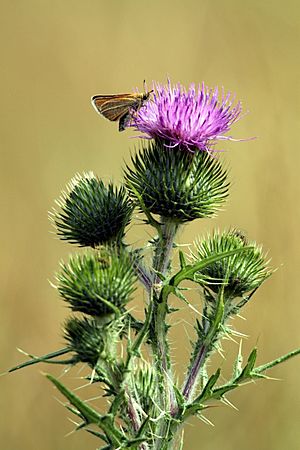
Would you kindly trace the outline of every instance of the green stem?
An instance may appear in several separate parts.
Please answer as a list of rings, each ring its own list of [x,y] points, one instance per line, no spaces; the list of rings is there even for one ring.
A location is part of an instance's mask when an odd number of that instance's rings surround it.
[[[148,308],[145,320],[132,346],[128,349],[126,363],[125,361],[125,366],[124,373],[130,373],[131,364],[132,364],[133,357],[138,356],[140,349],[148,334],[151,323],[153,316],[153,301],[152,292],[150,292],[149,295]]]
[[[294,350],[289,353],[278,358],[270,362],[260,366],[254,369],[254,373],[260,374],[279,364],[280,364],[297,355],[300,354],[300,348]]]
[[[152,284],[151,276],[150,274],[141,262],[140,258],[136,254],[135,256],[134,251],[132,251],[128,253],[131,259],[133,267],[137,276],[137,277],[141,283],[145,288],[147,292],[150,292]]]
[[[179,224],[173,221],[162,218],[162,221],[159,235],[154,257],[153,266],[155,272],[153,282],[154,285],[161,285],[162,281],[159,276],[159,274],[164,276],[167,274],[170,262],[170,259],[175,237],[179,226]]]
[[[156,366],[159,378],[160,388],[160,408],[166,415],[158,423],[156,431],[157,439],[153,448],[156,449],[168,448],[162,446],[164,441],[166,445],[166,437],[168,433],[169,419],[167,415],[171,416],[177,408],[176,399],[173,387],[173,376],[171,366],[169,347],[167,336],[166,316],[168,311],[167,296],[163,301],[160,295],[163,283],[161,278],[166,277],[170,263],[170,259],[176,233],[178,229],[178,224],[173,221],[162,220],[161,233],[156,246],[153,264],[154,271],[153,284],[153,302],[154,308],[151,326],[151,337],[153,353],[156,359]]]
[[[139,356],[140,349],[148,334],[153,314],[153,310],[152,292],[149,293],[149,305],[145,320],[134,342],[127,350],[127,356],[123,370],[123,378],[120,386],[118,395],[114,399],[110,408],[110,412],[114,417],[125,401],[129,416],[134,432],[138,432],[141,424],[139,414],[134,405],[134,400],[131,394],[130,383],[129,378],[133,362],[135,357]],[[146,450],[146,444],[141,444],[140,448]]]

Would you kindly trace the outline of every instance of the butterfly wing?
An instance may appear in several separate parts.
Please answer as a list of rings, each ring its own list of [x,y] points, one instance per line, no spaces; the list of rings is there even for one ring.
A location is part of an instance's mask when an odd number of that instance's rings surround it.
[[[106,118],[111,121],[116,121],[120,120],[123,116],[128,114],[131,108],[136,109],[140,103],[140,99],[136,95],[132,94],[118,94],[120,95],[103,96],[99,95],[92,98],[92,103],[97,112],[104,116]]]

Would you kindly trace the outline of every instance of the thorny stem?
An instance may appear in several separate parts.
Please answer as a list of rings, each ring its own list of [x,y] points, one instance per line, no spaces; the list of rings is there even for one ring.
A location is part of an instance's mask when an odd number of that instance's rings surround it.
[[[191,396],[198,377],[198,375],[203,364],[206,358],[207,352],[209,347],[203,344],[200,348],[198,353],[194,361],[190,370],[183,389],[183,395],[186,400],[188,400]]]
[[[297,350],[292,351],[287,354],[280,357],[270,362],[255,368],[251,371],[247,372],[243,375],[239,375],[233,379],[229,382],[225,384],[212,389],[210,393],[208,391],[206,398],[201,401],[201,407],[200,407],[198,398],[195,399],[193,403],[188,406],[182,418],[184,420],[191,416],[200,410],[206,408],[205,404],[210,402],[212,400],[220,400],[224,395],[226,393],[246,384],[248,380],[249,381],[258,378],[269,378],[263,373],[272,368],[288,360],[295,356],[300,354],[300,349],[295,349]],[[199,397],[201,397],[201,393]]]
[[[174,242],[174,239],[179,226],[176,222],[162,218],[161,230],[155,251],[155,254],[153,264],[154,271],[153,284],[155,288],[162,284],[159,274],[166,275],[169,267],[171,254]]]
[[[146,269],[141,263],[138,259],[134,258],[134,255],[131,254],[132,261],[133,265],[133,267],[139,280],[145,288],[147,292],[150,292],[152,285],[151,275],[149,273],[148,274]]]
[[[129,392],[126,392],[127,402],[127,407],[129,418],[135,433],[139,433],[138,432],[141,426],[141,422],[140,417],[133,399]],[[148,444],[144,442],[139,445],[140,450],[148,450],[149,448]]]
[[[128,349],[126,362],[125,362],[123,379],[121,388],[122,388],[125,395],[129,417],[134,431],[137,432],[139,431],[141,424],[140,417],[135,405],[134,399],[130,393],[128,382],[128,379],[131,372],[131,367],[134,359],[139,353],[141,347],[148,334],[149,329],[153,314],[153,307],[152,294],[150,290],[149,297],[149,304],[147,312],[145,321],[134,342],[132,346]],[[142,450],[148,450],[148,444],[143,443],[138,446]],[[117,408],[121,405],[122,398],[120,395],[119,402]]]
[[[156,358],[156,365],[162,385],[160,386],[161,392],[160,406],[162,410],[171,415],[177,410],[176,400],[173,388],[173,378],[170,359],[169,348],[167,337],[166,315],[168,311],[167,299],[161,301],[160,295],[162,284],[160,276],[165,277],[168,271],[170,263],[170,259],[176,233],[179,225],[173,221],[163,221],[161,227],[161,234],[156,246],[153,264],[154,271],[153,280],[153,299],[154,309],[152,323],[152,343],[153,353]],[[163,417],[157,429],[157,440],[154,448],[160,449],[163,440],[167,433],[168,422],[165,416]]]
[[[207,356],[208,352],[210,352],[214,341],[216,340],[219,330],[220,326],[224,320],[224,288],[218,296],[216,310],[214,315],[214,319],[209,328],[207,332],[206,337],[200,347],[191,366],[189,371],[182,392],[184,397],[188,402],[191,398],[197,382],[200,371],[203,366]]]
[[[300,348],[298,349],[297,349],[270,362],[260,366],[256,368],[254,372],[258,374],[260,374],[274,367],[279,364],[280,364],[297,355],[300,354]]]

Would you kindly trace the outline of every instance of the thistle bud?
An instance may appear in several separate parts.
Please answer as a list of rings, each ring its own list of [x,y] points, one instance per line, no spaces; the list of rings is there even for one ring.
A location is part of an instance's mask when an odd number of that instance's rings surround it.
[[[259,287],[266,278],[271,274],[271,270],[267,268],[268,261],[266,261],[261,248],[254,242],[249,242],[241,232],[236,230],[229,230],[231,231],[220,233],[217,231],[211,236],[196,244],[196,254],[193,254],[193,260],[200,260],[225,252],[251,246],[243,252],[227,257],[213,263],[195,274],[195,280],[204,286],[208,286],[213,292],[218,293],[224,285],[224,295],[225,299],[232,299],[236,297],[241,297],[245,294]]]
[[[99,359],[105,348],[105,339],[104,326],[94,319],[70,317],[65,325],[64,336],[71,351],[75,353],[74,361],[86,363],[92,367],[95,367]]]
[[[168,148],[160,141],[155,141],[140,150],[132,159],[133,168],[127,167],[125,174],[125,183],[132,200],[138,203],[141,199],[144,205],[151,213],[182,223],[196,219],[214,216],[226,199],[228,192],[227,172],[223,170],[219,161],[206,152],[198,152],[193,154],[176,148],[172,149]]]
[[[58,236],[63,240],[83,246],[88,246],[95,247],[103,244],[112,243],[119,243],[123,238],[125,228],[129,223],[132,212],[132,206],[126,194],[124,187],[117,188],[110,184],[107,186],[98,178],[91,173],[82,176],[78,175],[72,179],[68,186],[67,192],[64,192],[57,202],[61,209],[61,212],[55,212],[50,216],[56,227]]]
[[[125,307],[129,300],[134,290],[135,276],[129,257],[124,251],[118,253],[115,249],[107,248],[94,252],[89,252],[85,254],[72,256],[67,264],[61,263],[61,271],[57,274],[58,290],[63,299],[68,302],[72,310],[99,317],[109,314],[117,313]]]

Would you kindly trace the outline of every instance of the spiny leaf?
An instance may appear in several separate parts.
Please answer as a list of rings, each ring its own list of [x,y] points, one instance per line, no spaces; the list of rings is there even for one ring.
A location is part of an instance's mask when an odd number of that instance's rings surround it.
[[[42,362],[51,363],[61,364],[65,364],[68,362],[64,361],[49,361],[52,359],[58,356],[60,356],[70,352],[70,349],[71,348],[67,347],[62,349],[39,357],[34,357],[30,360],[19,364],[15,366],[8,370],[8,373],[18,370],[22,368]],[[71,363],[72,359],[71,360],[70,358],[69,363]]]
[[[251,378],[252,371],[254,367],[256,361],[257,355],[257,350],[255,347],[250,354],[246,365],[242,371],[240,375],[236,380],[237,382],[244,379],[245,378]]]
[[[68,400],[73,406],[75,406],[82,415],[87,425],[88,424],[97,424],[105,432],[112,444],[113,444],[118,448],[124,439],[123,434],[119,430],[114,427],[113,421],[113,417],[109,415],[102,416],[96,411],[84,402],[53,376],[47,373],[46,376],[57,388]]]
[[[244,252],[252,248],[251,246],[247,247],[240,248],[225,252],[214,255],[206,258],[195,264],[191,265],[187,265],[174,275],[164,286],[161,292],[161,301],[165,302],[169,294],[184,280],[190,280],[194,281],[194,276],[196,272],[203,269],[211,264],[229,256],[234,255],[238,253]]]
[[[209,397],[212,391],[212,389],[216,383],[220,375],[221,371],[220,367],[209,379],[205,386],[204,387],[200,395],[196,398],[194,403],[198,403],[203,402]]]
[[[184,253],[180,250],[179,251],[179,257],[181,269],[185,268],[187,264],[186,263],[185,257]]]
[[[46,376],[56,387],[68,400],[73,406],[75,406],[85,419],[87,424],[93,424],[91,423],[98,424],[102,420],[102,416],[96,411],[84,402],[53,376],[47,373]]]
[[[243,356],[242,355],[242,341],[240,341],[239,351],[233,366],[233,379],[235,379],[239,377],[242,371]]]

